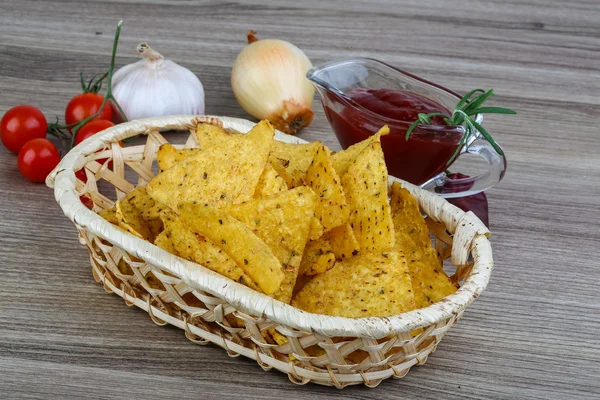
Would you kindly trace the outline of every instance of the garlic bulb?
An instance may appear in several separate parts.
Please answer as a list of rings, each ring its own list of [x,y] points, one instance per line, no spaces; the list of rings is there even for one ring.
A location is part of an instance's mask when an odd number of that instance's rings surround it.
[[[143,56],[143,60],[122,67],[113,75],[113,94],[129,120],[148,117],[181,114],[192,114],[199,115],[204,114],[205,107],[203,86],[198,78],[189,70],[169,60],[164,60],[164,56],[153,50],[147,43],[140,43],[137,48],[137,52]]]
[[[312,105],[315,90],[312,84],[305,76],[307,72],[312,66],[311,62],[299,48],[285,41],[272,39],[257,40],[254,31],[249,31],[248,36],[249,45],[244,48],[237,58],[232,69],[231,84],[235,97],[244,110],[258,119],[269,119],[277,129],[289,134],[295,134],[302,128],[310,124],[313,118]]]

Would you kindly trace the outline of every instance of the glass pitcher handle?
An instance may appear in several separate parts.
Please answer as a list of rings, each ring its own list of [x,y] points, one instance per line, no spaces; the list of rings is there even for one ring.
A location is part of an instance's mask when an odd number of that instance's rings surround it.
[[[507,161],[505,155],[499,155],[485,138],[478,136],[467,148],[466,153],[477,155],[487,161],[488,165],[488,170],[476,176],[470,177],[463,175],[459,173],[449,176],[445,173],[440,174],[420,186],[425,189],[436,193],[445,198],[452,198],[469,196],[486,190],[492,187],[503,179],[507,166]]]

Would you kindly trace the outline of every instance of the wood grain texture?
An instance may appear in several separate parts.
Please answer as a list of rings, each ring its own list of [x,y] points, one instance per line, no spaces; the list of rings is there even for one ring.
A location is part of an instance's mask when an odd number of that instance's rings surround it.
[[[503,182],[488,192],[496,267],[490,286],[453,328],[424,366],[413,368],[405,379],[384,381],[376,390],[354,387],[340,391],[315,385],[295,386],[282,373],[265,372],[253,362],[242,358],[232,359],[216,346],[195,346],[176,328],[155,326],[143,311],[126,307],[118,297],[108,294],[91,278],[88,253],[78,244],[75,229],[56,206],[51,189],[25,182],[17,172],[15,156],[0,148],[0,398],[5,399],[164,399],[261,398],[550,399],[600,399],[600,321],[598,244],[600,240],[600,134],[600,7],[597,0],[548,0],[474,1],[410,0],[399,2],[333,1],[255,1],[251,2],[183,1],[4,1],[0,2],[0,113],[21,102],[39,106],[49,119],[62,113],[67,101],[78,92],[78,72],[91,76],[106,69],[116,21],[125,19],[117,61],[120,66],[136,60],[135,45],[142,41],[198,74],[205,87],[208,113],[247,118],[229,90],[230,65],[244,45],[246,30],[255,28],[261,37],[275,37],[291,41],[303,49],[315,63],[356,56],[373,56],[464,93],[473,87],[496,88],[495,104],[518,109],[518,117],[488,118],[486,124],[508,153],[509,169]],[[316,99],[314,121],[300,136],[309,140],[320,139],[336,150],[339,146]]]

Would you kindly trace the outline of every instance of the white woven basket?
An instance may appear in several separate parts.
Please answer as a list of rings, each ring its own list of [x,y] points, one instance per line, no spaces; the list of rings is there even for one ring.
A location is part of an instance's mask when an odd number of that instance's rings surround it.
[[[400,182],[414,194],[423,212],[428,215],[427,222],[435,241],[435,247],[444,259],[449,257],[456,268],[451,278],[462,285],[457,292],[428,307],[390,317],[352,319],[307,313],[252,290],[199,265],[177,257],[112,225],[94,212],[112,206],[114,201],[100,192],[99,186],[113,185],[116,198],[121,199],[136,186],[145,184],[154,176],[153,165],[158,147],[167,141],[159,132],[173,130],[193,130],[198,119],[219,118],[225,128],[245,133],[255,125],[247,120],[221,117],[170,116],[133,121],[115,126],[83,142],[68,153],[48,179],[47,186],[54,187],[56,199],[66,216],[72,220],[78,229],[81,243],[88,247],[94,276],[107,290],[123,297],[128,305],[135,305],[148,312],[151,318],[160,325],[168,323],[183,329],[188,338],[199,344],[213,343],[224,348],[231,356],[242,355],[254,359],[265,369],[275,368],[287,374],[294,383],[302,384],[311,382],[339,387],[362,383],[372,388],[388,377],[403,377],[413,365],[423,364],[445,334],[466,308],[487,286],[493,267],[493,262],[488,229],[471,213],[465,213],[442,198],[405,182]],[[121,140],[140,134],[148,136],[145,145],[121,148],[117,143]],[[269,343],[265,338],[265,331],[273,328],[287,339],[287,343],[280,345]],[[301,139],[278,132],[275,139],[295,143],[306,143]],[[81,194],[91,198],[95,204],[93,212],[80,201]],[[244,327],[230,325],[227,315],[233,315],[244,321]],[[85,167],[87,183],[77,180],[75,172]],[[136,172],[135,182],[126,180],[125,166]],[[112,159],[112,169],[95,161],[104,158]],[[324,349],[318,354],[306,351],[310,347]],[[196,145],[191,134],[185,147]]]

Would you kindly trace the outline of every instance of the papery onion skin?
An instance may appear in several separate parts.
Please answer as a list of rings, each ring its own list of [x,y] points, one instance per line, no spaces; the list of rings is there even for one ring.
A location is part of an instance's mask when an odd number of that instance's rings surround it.
[[[294,134],[304,127],[310,124],[313,118],[312,105],[315,89],[305,76],[307,71],[312,67],[312,63],[300,49],[285,41],[275,39],[256,40],[242,50],[235,62],[232,70],[231,83],[235,97],[244,110],[256,118],[270,120],[277,129],[289,134]]]

